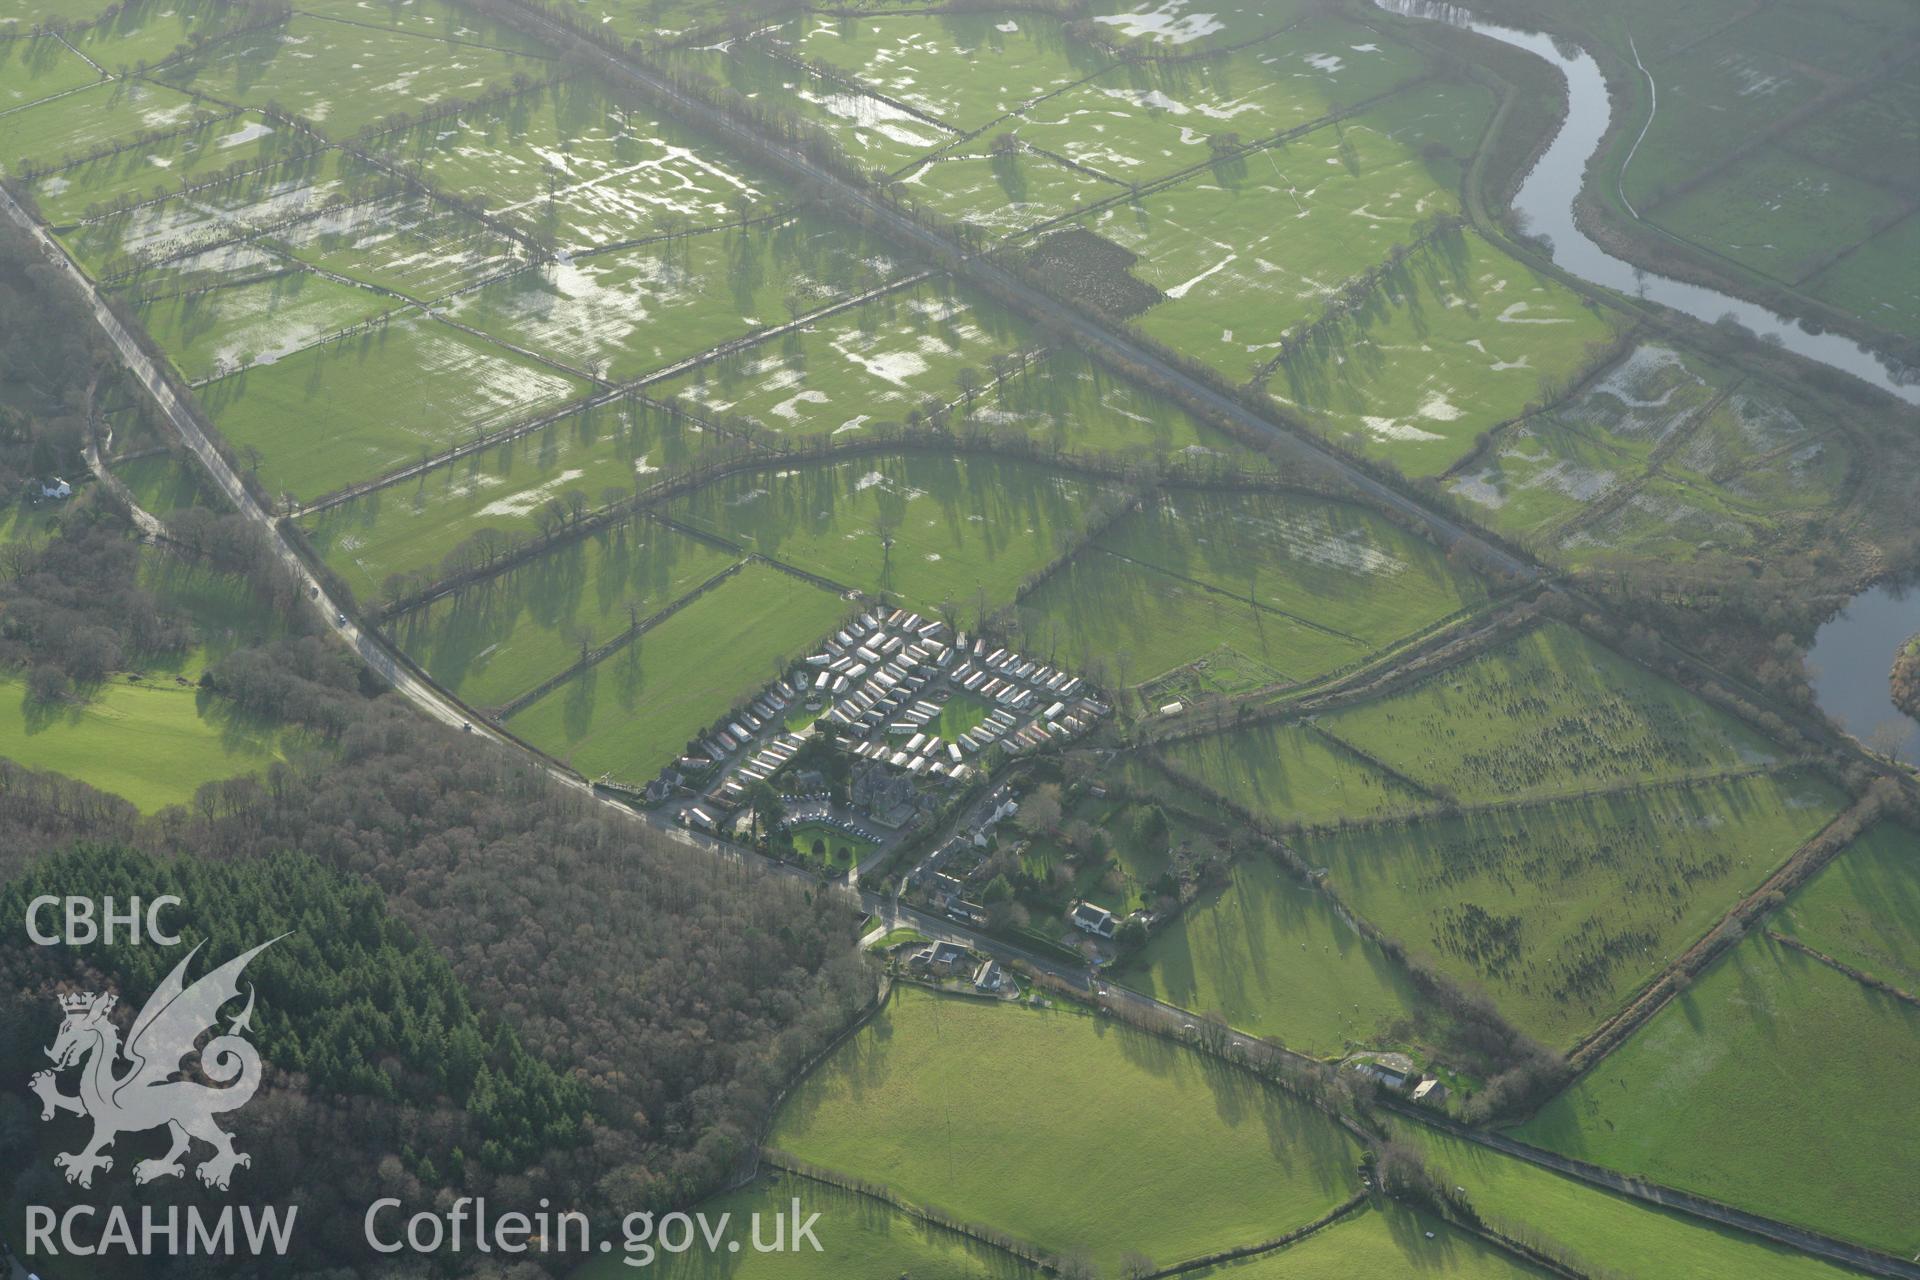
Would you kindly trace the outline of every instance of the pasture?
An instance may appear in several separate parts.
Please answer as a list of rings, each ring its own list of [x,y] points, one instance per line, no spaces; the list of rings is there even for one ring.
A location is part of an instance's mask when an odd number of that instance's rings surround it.
[[[1217,589],[1322,633],[1371,651],[1487,598],[1481,580],[1450,565],[1442,552],[1357,505],[1300,493],[1211,492],[1183,487],[1109,528],[1097,541],[1103,549],[1166,574]]]
[[[1485,990],[1512,1023],[1550,1046],[1567,1046],[1711,928],[1743,893],[1759,883],[1826,823],[1840,807],[1841,795],[1809,775],[1783,773],[1688,787],[1653,789],[1302,837],[1294,846],[1307,865],[1328,868],[1329,884],[1355,912],[1407,946],[1411,954],[1469,988]]]
[[[1452,1280],[1541,1280],[1549,1274],[1459,1228],[1388,1201],[1375,1201],[1360,1211],[1326,1227],[1289,1246],[1245,1260],[1184,1273],[1194,1280],[1344,1280],[1367,1275],[1420,1280],[1443,1277]]]
[[[1086,225],[1141,256],[1134,273],[1166,294],[1138,323],[1149,336],[1209,364],[1235,384],[1251,380],[1270,362],[1290,329],[1315,318],[1350,279],[1385,261],[1394,247],[1412,248],[1436,216],[1457,214],[1461,165],[1451,152],[1422,150],[1429,119],[1484,121],[1489,102],[1471,86],[1432,83],[1406,91],[1370,111],[1231,162],[1219,161],[1196,176],[1085,218]],[[1478,134],[1469,134],[1460,154],[1469,155]]]
[[[915,423],[962,403],[961,378],[967,369],[978,387],[987,384],[991,360],[1032,344],[1027,323],[992,303],[942,281],[887,294],[782,335],[723,355],[709,364],[658,385],[652,391],[661,399],[681,398],[697,414],[786,436],[844,435],[872,422]]]
[[[460,211],[415,196],[389,195],[363,201],[281,230],[275,241],[303,262],[421,302],[431,302],[527,265],[527,249],[507,236]]]
[[[497,337],[617,381],[630,380],[832,302],[881,285],[895,271],[880,244],[817,217],[803,216],[767,224],[728,228],[527,268],[451,298],[449,316]]]
[[[780,196],[773,186],[680,124],[637,113],[615,101],[598,80],[579,77],[524,92],[448,120],[434,120],[380,137],[381,153],[402,164],[420,164],[436,186],[483,201],[491,213],[541,243],[575,251],[738,220],[739,213]]]
[[[671,503],[663,513],[760,555],[805,569],[848,588],[889,596],[930,616],[950,607],[966,626],[1010,601],[1025,579],[1053,561],[1102,504],[1120,501],[1117,489],[1030,463],[977,455],[955,457],[909,453],[727,476]]]
[[[77,163],[36,184],[33,189],[41,214],[51,224],[70,224],[123,200],[143,200],[206,184],[234,169],[257,170],[278,162],[296,145],[312,143],[277,128],[264,117],[250,112],[234,116],[201,116],[167,132],[153,143]]]
[[[1858,1273],[1792,1249],[1687,1215],[1641,1203],[1420,1125],[1394,1124],[1393,1135],[1416,1146],[1445,1185],[1463,1186],[1474,1208],[1494,1227],[1512,1236],[1568,1250],[1571,1264],[1587,1274],[1681,1275],[1701,1280],[1847,1280]]]
[[[679,754],[687,741],[793,661],[851,611],[848,601],[777,570],[756,563],[733,575],[598,664],[574,676],[509,719],[506,727],[591,778],[609,774],[617,781],[642,785]]]
[[[195,382],[274,362],[399,305],[389,298],[296,269],[269,277],[188,294],[173,294],[134,304],[144,326],[186,381]]]
[[[54,100],[0,114],[0,165],[16,175],[23,159],[44,167],[73,163],[101,147],[142,132],[186,128],[215,112],[166,86],[142,80],[104,82]],[[51,182],[57,195],[59,173],[40,179],[41,191]]]
[[[1920,836],[1912,828],[1887,820],[1860,837],[1800,890],[1768,921],[1768,926],[1843,963],[1909,992],[1920,991]]]
[[[1295,882],[1260,851],[1233,865],[1230,884],[1204,891],[1113,975],[1120,983],[1183,1009],[1222,1014],[1236,1029],[1277,1040],[1298,1052],[1326,1058],[1358,1044],[1382,1045],[1405,1039],[1419,996],[1405,972],[1350,925],[1326,897]]]
[[[1910,1083],[1893,1063],[1910,1060],[1920,1037],[1920,1008],[1873,990],[1825,964],[1757,932],[1745,938],[1620,1046],[1515,1133],[1526,1141],[1906,1257],[1920,1249],[1920,1222],[1912,1213],[1912,1152],[1920,1146],[1920,1111],[1910,1105]],[[1756,1069],[1778,1084],[1756,1088]]]
[[[57,37],[49,35],[34,37],[23,35],[15,38],[0,39],[0,110],[16,109],[51,97],[96,83],[100,78],[99,74]]]
[[[1427,74],[1425,59],[1409,46],[1366,25],[1335,16],[1323,16],[1243,48],[1202,60],[1126,63],[1021,111],[1020,137],[1121,183],[1147,182],[1216,164],[1215,145],[1254,144],[1321,119],[1334,111],[1355,108]],[[1249,171],[1256,179],[1265,166],[1256,156],[1220,167],[1223,179]]]
[[[1163,750],[1170,764],[1240,807],[1280,827],[1311,826],[1411,811],[1429,806],[1431,799],[1377,768],[1308,725],[1271,721],[1168,744]]]
[[[763,1244],[772,1242],[775,1216],[786,1214],[790,1231],[793,1200],[799,1199],[801,1220],[818,1212],[814,1233],[821,1243],[821,1253],[804,1244],[796,1251],[761,1254],[744,1244],[738,1253],[710,1252],[700,1247],[679,1255],[661,1252],[646,1273],[667,1280],[845,1280],[849,1277],[910,1277],[914,1280],[1026,1280],[1039,1274],[1019,1259],[850,1191],[802,1177],[768,1170],[746,1187],[719,1195],[698,1206],[711,1223],[726,1214],[737,1239],[750,1242],[752,1217],[760,1215]],[[624,1259],[617,1244],[615,1253],[586,1262],[571,1274],[570,1280],[630,1280],[637,1270]]]
[[[202,783],[258,772],[281,757],[282,739],[279,729],[261,725],[204,691],[155,682],[112,681],[70,703],[48,707],[28,703],[22,678],[0,677],[0,756],[66,775],[122,797],[146,813],[189,801]]]
[[[1555,399],[1607,350],[1619,321],[1563,286],[1504,255],[1473,231],[1449,231],[1434,236],[1386,270],[1350,310],[1344,305],[1314,325],[1299,348],[1279,354],[1263,384],[1276,403],[1349,448],[1392,463],[1408,476],[1436,475],[1465,453],[1480,431]]]
[[[519,547],[572,525],[578,513],[634,498],[635,490],[728,443],[686,420],[640,403],[611,402],[580,410],[496,445],[433,468],[408,481],[367,493],[303,518],[300,526],[327,564],[364,599],[373,599],[391,574],[424,574],[431,578],[473,567],[505,548]],[[474,538],[486,543],[484,555],[467,555],[477,550]]]
[[[602,646],[726,569],[736,558],[705,543],[649,522],[634,521],[565,542],[530,562],[392,620],[386,629],[395,642],[438,682],[475,707],[500,706],[577,661],[581,648]]]
[[[937,1205],[962,1220],[980,1222],[1054,1252],[1087,1251],[1096,1266],[1111,1272],[1120,1253],[1137,1250],[1164,1266],[1221,1248],[1272,1238],[1317,1217],[1354,1189],[1355,1146],[1323,1114],[1181,1046],[1069,1009],[1037,1010],[934,995],[915,987],[897,986],[887,1008],[795,1089],[774,1124],[769,1143],[806,1161],[888,1186],[912,1202]]]
[[[258,450],[261,480],[270,491],[309,500],[359,480],[372,478],[493,430],[530,419],[582,396],[587,384],[427,317],[407,316],[344,339],[314,347],[200,387],[199,396],[213,422],[238,450]]]
[[[899,181],[900,189],[920,204],[951,218],[1005,237],[1024,232],[1095,203],[1125,195],[1126,188],[1114,180],[1077,168],[1041,151],[1023,146],[997,150],[999,134],[991,141],[978,141],[953,148],[936,160],[919,165]]]
[[[1406,774],[1432,791],[1466,802],[1496,802],[1586,791],[1613,783],[1652,782],[1721,773],[1778,761],[1778,749],[1733,717],[1562,624],[1550,623],[1508,640],[1456,666],[1437,671],[1404,692],[1347,706],[1318,719],[1323,731]]]
[[[962,131],[980,129],[1015,112],[1034,99],[1076,83],[1111,66],[1112,60],[1094,47],[1067,37],[1057,17],[1031,11],[1017,14],[945,12],[930,19],[919,15],[845,16],[812,15],[794,20],[779,32],[796,57],[823,62],[914,111]]]
[[[350,137],[364,128],[407,117],[448,98],[471,98],[509,85],[516,74],[542,79],[555,73],[556,64],[548,58],[465,43],[454,43],[397,28],[362,26],[296,13],[285,25],[251,31],[211,45],[154,73],[162,82],[250,106],[263,107],[271,101],[308,120],[334,138]]]
[[[1124,381],[1071,347],[1046,352],[1042,358],[1009,363],[1007,377],[997,379],[977,400],[966,422],[994,435],[1022,433],[1064,452],[1094,452],[1175,460],[1203,473],[1211,460],[1246,470],[1270,469],[1267,459],[1231,435],[1195,418],[1172,401]]]

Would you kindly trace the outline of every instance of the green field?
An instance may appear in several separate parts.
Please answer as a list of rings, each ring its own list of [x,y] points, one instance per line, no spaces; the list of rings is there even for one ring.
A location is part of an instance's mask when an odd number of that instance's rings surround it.
[[[1405,43],[1342,17],[1326,15],[1260,42],[1211,59],[1129,63],[1024,110],[1020,137],[1120,181],[1141,182],[1204,166],[1224,181],[1261,181],[1268,168],[1259,156],[1215,165],[1211,139],[1251,144],[1313,122],[1339,108],[1350,108],[1427,74],[1426,60]]]
[[[1056,559],[1068,538],[1092,515],[1094,503],[1113,490],[1033,464],[977,455],[955,458],[913,453],[878,456],[832,465],[797,465],[778,473],[750,473],[724,478],[674,503],[667,514],[761,554],[869,593],[884,593],[917,610],[932,613],[949,603],[967,624],[1009,600],[1024,578]]]
[[[22,37],[0,40],[0,110],[15,109],[69,91],[96,83],[100,75],[55,36]]]
[[[1339,709],[1318,719],[1321,729],[1438,792],[1466,802],[1492,802],[1584,791],[1612,783],[1648,782],[1721,773],[1778,761],[1779,749],[1729,715],[1562,624],[1548,624],[1529,631],[1459,665],[1439,671],[1405,692]]]
[[[1602,355],[1615,335],[1617,321],[1563,286],[1497,251],[1475,232],[1439,234],[1387,271],[1356,312],[1316,326],[1303,349],[1282,359],[1263,385],[1280,406],[1302,416],[1337,442],[1393,464],[1410,477],[1437,474],[1465,454],[1478,433],[1555,397]]]
[[[172,295],[136,307],[149,333],[167,353],[175,368],[189,381],[197,381],[260,365],[269,365],[331,335],[398,306],[392,299],[296,270],[267,279],[184,296]]]
[[[733,221],[738,211],[777,197],[772,185],[682,125],[631,111],[594,78],[573,78],[461,114],[457,121],[437,120],[381,137],[381,152],[402,163],[419,163],[438,187],[483,200],[491,213],[542,243],[576,250]]]
[[[542,79],[558,70],[553,60],[387,29],[359,26],[296,13],[288,23],[249,32],[215,44],[156,73],[162,82],[253,107],[274,103],[315,123],[330,136],[340,139],[445,98],[472,98],[490,88],[507,87],[515,73]]]
[[[1909,1075],[1893,1064],[1911,1061],[1920,1037],[1920,1009],[1869,988],[1812,958],[1755,932],[1517,1132],[1526,1141],[1906,1257],[1920,1249],[1920,1220],[1912,1213],[1912,1153],[1920,1147],[1920,1111],[1911,1106]]]
[[[1085,1250],[1109,1274],[1120,1253],[1136,1249],[1164,1266],[1214,1250],[1271,1238],[1311,1220],[1345,1198],[1354,1187],[1355,1147],[1324,1115],[1182,1047],[1078,1012],[1034,1010],[932,995],[914,987],[897,987],[888,1008],[795,1090],[776,1121],[769,1142],[803,1160],[887,1185],[901,1195],[1058,1252]]]
[[[30,160],[42,166],[71,162],[114,140],[147,131],[188,127],[198,118],[215,112],[166,86],[140,80],[107,82],[27,109],[0,114],[0,166],[17,173],[20,160]],[[39,179],[36,189],[45,190],[61,176],[57,174]]]
[[[582,640],[596,648],[650,617],[735,562],[735,556],[651,523],[631,522],[564,543],[533,561],[394,619],[387,628],[398,645],[438,681],[473,706],[499,706],[577,661]]]
[[[175,129],[148,146],[137,147],[70,167],[33,187],[42,215],[52,224],[75,222],[123,199],[143,200],[206,184],[233,167],[254,170],[279,162],[293,144],[312,144],[271,124],[262,116],[250,112]]]
[[[392,196],[367,202],[284,230],[277,237],[298,259],[359,281],[394,290],[419,301],[433,301],[494,276],[527,265],[526,250],[501,233],[456,210],[408,196]]]
[[[422,572],[433,578],[466,562],[458,548],[477,536],[495,540],[502,546],[520,546],[540,536],[545,522],[554,518],[549,505],[577,500],[593,511],[616,499],[631,500],[637,489],[727,443],[666,411],[615,402],[579,411],[512,439],[426,471],[414,480],[370,492],[304,518],[300,525],[329,567],[365,599],[374,599],[390,574]]]
[[[1387,1201],[1380,1201],[1283,1249],[1235,1262],[1184,1273],[1195,1280],[1347,1280],[1362,1276],[1407,1278],[1450,1277],[1456,1280],[1522,1280],[1550,1275],[1458,1228]]]
[[[738,1253],[711,1253],[699,1247],[678,1256],[660,1251],[650,1268],[642,1270],[626,1261],[617,1242],[614,1254],[588,1262],[572,1273],[571,1280],[619,1280],[639,1274],[670,1280],[840,1280],[909,1277],[913,1280],[1009,1280],[1039,1276],[1037,1270],[1009,1255],[850,1191],[802,1177],[768,1172],[745,1188],[712,1198],[698,1207],[712,1223],[725,1213],[742,1246]],[[792,1231],[792,1202],[799,1199],[801,1220],[820,1214],[814,1230],[822,1251],[804,1245],[797,1251],[760,1254],[751,1249],[753,1215],[760,1214],[763,1243],[773,1241],[775,1215],[786,1214]]]
[[[649,389],[659,399],[682,398],[699,414],[785,436],[839,436],[875,422],[912,423],[936,407],[960,402],[962,370],[972,370],[980,386],[987,384],[991,360],[1029,345],[1028,326],[1010,313],[941,281],[895,292],[811,323],[804,328],[728,354],[709,364]]]
[[[788,322],[794,315],[883,284],[888,264],[880,246],[816,217],[798,217],[769,227],[730,228],[554,263],[516,273],[454,298],[448,314],[489,334],[617,380],[633,379],[761,328]]]
[[[200,784],[259,771],[282,756],[279,731],[256,724],[206,692],[158,680],[133,684],[122,679],[108,683],[83,702],[47,708],[28,704],[20,678],[0,678],[0,755],[30,768],[52,770],[121,796],[145,812],[190,801]]]
[[[743,698],[755,692],[843,618],[851,606],[841,598],[777,570],[758,564],[748,566],[589,670],[574,677],[512,717],[506,724],[516,733],[591,778],[607,774],[627,783],[644,783],[681,752],[685,743]]]
[[[1463,1186],[1476,1211],[1498,1229],[1516,1237],[1570,1251],[1572,1265],[1589,1275],[1684,1276],[1694,1280],[1844,1280],[1859,1274],[1795,1250],[1686,1215],[1641,1203],[1422,1126],[1395,1125],[1395,1135],[1417,1146],[1445,1185]]]
[[[1328,1057],[1350,1047],[1397,1042],[1394,1025],[1410,1023],[1418,994],[1403,970],[1352,928],[1326,897],[1297,883],[1261,853],[1234,864],[1231,884],[1204,892],[1114,975],[1121,983],[1189,1011],[1222,1013],[1236,1029],[1277,1038],[1293,1050]]]
[[[1098,202],[1126,194],[1126,188],[1115,180],[1102,178],[1030,148],[996,153],[991,142],[979,140],[952,149],[936,160],[918,167],[901,180],[900,186],[914,201],[947,217],[1006,237]]]
[[[833,18],[823,15],[797,19],[778,33],[801,58],[821,60],[920,113],[960,130],[980,129],[1047,92],[1060,89],[1112,65],[1111,58],[1063,33],[1060,19],[1036,11],[1018,15],[943,13],[931,21],[916,15]]]
[[[1447,564],[1442,553],[1356,506],[1295,493],[1212,492],[1183,488],[1119,521],[1021,603],[1020,618],[1028,646],[1050,651],[1062,646],[1082,667],[1099,666],[1121,685],[1148,683],[1192,664],[1181,684],[1226,694],[1271,684],[1304,682],[1350,664],[1485,598],[1481,583]]]
[[[417,461],[480,434],[535,417],[583,394],[587,384],[427,318],[404,317],[357,335],[307,350],[267,366],[246,370],[200,388],[200,396],[216,426],[237,449],[256,448],[261,456],[260,476],[269,491],[308,499]]]
[[[1025,435],[1064,452],[1097,452],[1175,460],[1202,472],[1212,460],[1248,470],[1267,470],[1272,466],[1265,457],[1232,436],[1193,417],[1171,401],[1120,379],[1072,347],[1048,352],[1046,358],[1012,363],[1006,376],[980,395],[968,416],[969,425],[985,428],[993,437]]]
[[[1551,1046],[1567,1046],[1711,928],[1735,902],[1818,831],[1840,806],[1841,796],[1814,778],[1789,773],[1681,788],[1658,789],[1304,838],[1294,846],[1306,865],[1327,868],[1333,890],[1361,917],[1405,944],[1413,956],[1471,988],[1484,989],[1514,1024]]]
[[[1835,959],[1909,992],[1920,991],[1920,837],[1910,828],[1887,821],[1860,838],[1795,895],[1769,922],[1770,926]]]
[[[1429,807],[1433,801],[1336,744],[1309,725],[1272,721],[1178,742],[1164,748],[1169,763],[1237,805],[1280,826],[1311,825],[1371,817]]]
[[[1430,118],[1470,130],[1458,145],[1469,154],[1491,105],[1473,86],[1434,84],[1412,89],[1359,116],[1240,160],[1246,176],[1225,182],[1213,170],[1086,219],[1087,225],[1142,257],[1133,272],[1167,294],[1139,323],[1147,335],[1210,364],[1233,383],[1244,383],[1266,366],[1288,330],[1315,318],[1343,282],[1384,261],[1394,246],[1410,247],[1435,216],[1457,214],[1461,163],[1448,151],[1425,156],[1419,143],[1434,141]]]

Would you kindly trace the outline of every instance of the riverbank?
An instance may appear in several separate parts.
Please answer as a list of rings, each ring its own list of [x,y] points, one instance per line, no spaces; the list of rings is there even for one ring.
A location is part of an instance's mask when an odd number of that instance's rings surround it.
[[[1890,691],[1894,705],[1908,715],[1920,720],[1920,632],[1915,632],[1896,653],[1890,674]]]

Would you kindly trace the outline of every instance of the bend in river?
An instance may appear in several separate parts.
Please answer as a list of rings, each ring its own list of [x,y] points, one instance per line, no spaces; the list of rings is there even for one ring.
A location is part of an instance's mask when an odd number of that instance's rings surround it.
[[[1920,388],[1910,375],[1896,370],[1882,357],[1841,334],[1811,332],[1798,321],[1750,301],[1712,289],[1649,272],[1607,252],[1578,227],[1574,210],[1587,165],[1609,129],[1613,104],[1596,60],[1583,49],[1570,56],[1550,36],[1482,22],[1463,7],[1429,0],[1373,0],[1378,7],[1396,15],[1443,22],[1531,52],[1558,68],[1568,84],[1569,106],[1565,123],[1525,178],[1513,202],[1531,234],[1546,237],[1554,263],[1591,283],[1629,295],[1638,295],[1710,324],[1730,314],[1750,331],[1804,357],[1851,374],[1907,402],[1920,404]]]

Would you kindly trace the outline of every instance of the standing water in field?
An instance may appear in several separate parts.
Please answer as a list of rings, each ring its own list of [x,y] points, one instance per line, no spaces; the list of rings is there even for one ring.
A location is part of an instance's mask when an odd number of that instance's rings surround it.
[[[1841,613],[1818,629],[1808,663],[1818,706],[1856,738],[1875,748],[1888,751],[1908,763],[1920,765],[1920,722],[1898,710],[1891,701],[1889,674],[1898,648],[1920,629],[1920,587],[1880,586],[1856,596]]]
[[[1378,7],[1397,15],[1443,22],[1536,54],[1559,69],[1568,84],[1569,112],[1560,131],[1526,177],[1513,202],[1530,234],[1545,237],[1556,265],[1599,286],[1646,298],[1710,324],[1729,314],[1747,329],[1809,359],[1849,373],[1910,403],[1920,403],[1920,385],[1867,348],[1839,334],[1810,332],[1799,322],[1744,299],[1646,271],[1608,253],[1578,227],[1573,210],[1589,161],[1609,128],[1612,106],[1604,78],[1593,57],[1581,49],[1570,54],[1550,36],[1481,22],[1463,7],[1427,0],[1373,0]]]

